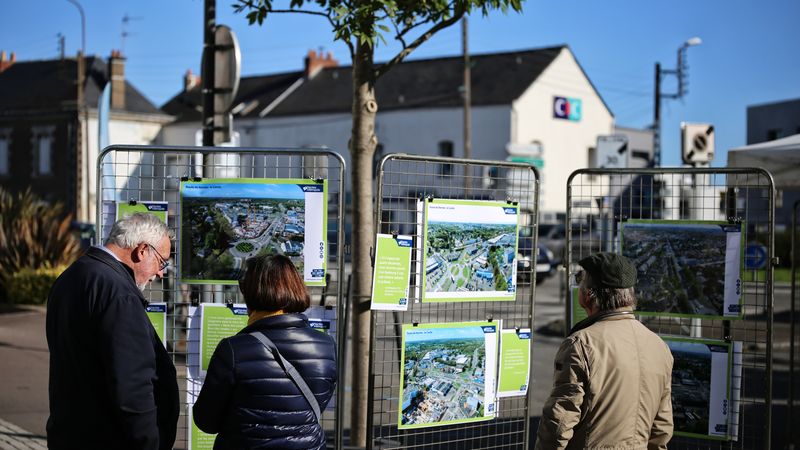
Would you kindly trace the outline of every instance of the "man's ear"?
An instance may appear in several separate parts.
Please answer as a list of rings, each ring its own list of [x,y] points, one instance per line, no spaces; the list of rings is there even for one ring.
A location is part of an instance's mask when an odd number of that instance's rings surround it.
[[[132,262],[137,263],[142,262],[145,256],[145,252],[149,249],[147,249],[147,244],[143,243],[140,243],[133,248],[131,252],[131,258]]]

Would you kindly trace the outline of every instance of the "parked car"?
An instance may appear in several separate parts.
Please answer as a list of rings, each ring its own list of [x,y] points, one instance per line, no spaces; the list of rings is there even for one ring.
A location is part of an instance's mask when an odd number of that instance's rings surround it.
[[[602,238],[599,229],[595,226],[591,226],[587,224],[573,223],[571,230],[571,246],[574,258],[583,257],[601,250],[602,246]],[[563,264],[566,257],[566,226],[562,223],[556,223],[552,224],[538,224],[538,240],[539,244],[543,245],[553,254],[552,263],[555,266]]]
[[[535,278],[537,285],[552,275],[555,271],[556,266],[553,262],[553,253],[545,246],[540,243],[537,246],[536,266],[532,268],[532,252],[533,240],[528,228],[521,228],[519,235],[517,261],[517,277],[519,282],[524,283],[530,283],[532,274]]]

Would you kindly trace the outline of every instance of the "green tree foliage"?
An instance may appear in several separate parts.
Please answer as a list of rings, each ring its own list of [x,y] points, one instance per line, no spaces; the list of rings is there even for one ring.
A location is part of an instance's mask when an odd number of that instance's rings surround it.
[[[71,216],[63,214],[63,206],[59,203],[52,205],[43,201],[29,190],[25,192],[13,195],[0,188],[0,298],[9,301],[12,294],[9,288],[9,281],[13,275],[24,269],[47,269],[68,265],[76,259],[80,252],[80,244],[70,230]]]
[[[353,247],[353,304],[350,308],[353,319],[353,355],[366,355],[369,351],[371,272],[370,248],[373,242],[373,192],[372,161],[378,141],[375,132],[375,122],[379,104],[375,96],[375,85],[380,78],[439,31],[453,25],[470,12],[479,12],[484,15],[493,10],[521,12],[521,0],[290,0],[288,8],[275,6],[274,0],[235,0],[233,7],[236,12],[244,13],[250,24],[262,24],[272,14],[295,13],[319,16],[330,24],[335,40],[343,42],[349,50],[352,62],[353,97],[352,108],[352,127],[350,141],[353,225],[352,243]],[[365,359],[353,358],[353,396],[351,404],[351,443],[362,447],[366,445],[366,419],[368,392],[368,370]],[[386,63],[374,64],[375,46],[386,42],[389,37],[401,45],[401,49]]]

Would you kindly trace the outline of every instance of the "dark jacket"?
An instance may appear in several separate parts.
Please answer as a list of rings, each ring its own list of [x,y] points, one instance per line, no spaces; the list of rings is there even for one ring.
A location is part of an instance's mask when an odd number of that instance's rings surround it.
[[[171,449],[175,440],[179,406],[178,391],[175,367],[146,315],[144,298],[135,283],[132,270],[101,249],[93,248],[67,269],[54,283],[48,299],[46,329],[50,358],[49,395],[50,415],[46,425],[49,449],[144,449],[148,450]]]
[[[261,319],[243,329],[237,335],[221,340],[210,361],[205,381],[193,409],[194,423],[206,433],[218,433],[214,449],[280,449],[284,450],[325,448],[325,434],[306,399],[264,345],[249,333],[257,330],[264,333],[277,347],[284,358],[291,362],[309,386],[323,411],[333,395],[337,378],[336,351],[333,338],[310,327],[307,318],[301,314],[282,314]]]

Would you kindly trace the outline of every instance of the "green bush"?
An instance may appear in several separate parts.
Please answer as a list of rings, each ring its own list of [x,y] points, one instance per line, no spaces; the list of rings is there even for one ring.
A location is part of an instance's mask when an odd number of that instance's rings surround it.
[[[46,300],[51,287],[60,274],[66,269],[66,266],[61,266],[54,268],[41,268],[37,269],[23,268],[9,277],[7,290],[8,300],[13,303],[24,304],[44,304]]]
[[[10,297],[9,280],[16,273],[24,269],[54,268],[68,265],[76,259],[80,252],[80,243],[70,230],[71,215],[64,214],[62,203],[50,204],[43,201],[30,191],[13,195],[0,188],[0,300],[13,301]]]

